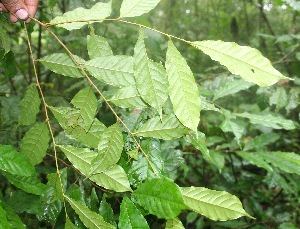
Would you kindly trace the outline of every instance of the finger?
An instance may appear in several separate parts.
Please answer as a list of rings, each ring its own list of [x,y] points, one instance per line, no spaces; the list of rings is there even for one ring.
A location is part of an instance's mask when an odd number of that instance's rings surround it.
[[[24,1],[26,6],[27,6],[28,12],[31,17],[34,17],[37,11],[38,4],[38,0],[26,0]]]
[[[26,21],[29,17],[28,9],[27,8],[23,0],[3,0],[1,1],[5,8],[11,13],[11,17],[10,18],[12,22],[16,22],[19,19]]]
[[[9,12],[1,2],[0,5],[1,12],[5,12],[5,13]]]

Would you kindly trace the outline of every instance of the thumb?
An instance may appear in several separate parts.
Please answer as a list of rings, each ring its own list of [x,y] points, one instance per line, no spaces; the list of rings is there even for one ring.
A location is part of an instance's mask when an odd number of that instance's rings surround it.
[[[28,9],[27,8],[23,0],[1,0],[1,1],[4,6],[11,14],[10,18],[12,22],[17,22],[18,20],[18,19],[26,21],[29,17]]]

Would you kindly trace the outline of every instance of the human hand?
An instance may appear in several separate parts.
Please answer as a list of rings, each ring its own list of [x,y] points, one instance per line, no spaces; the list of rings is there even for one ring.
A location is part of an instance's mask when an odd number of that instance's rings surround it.
[[[10,20],[15,23],[15,21],[16,23],[19,19],[24,21],[29,22],[30,20],[29,16],[34,17],[36,13],[38,4],[38,0],[1,0],[0,3],[0,8],[2,12],[10,12]]]

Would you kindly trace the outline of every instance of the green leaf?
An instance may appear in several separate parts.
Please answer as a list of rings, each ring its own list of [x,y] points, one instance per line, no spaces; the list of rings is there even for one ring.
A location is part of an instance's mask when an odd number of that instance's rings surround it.
[[[113,102],[115,105],[124,108],[146,108],[147,106],[143,100],[141,98],[135,86],[130,86],[122,88],[115,92],[113,96],[109,101]]]
[[[60,175],[59,177],[57,173],[51,173],[47,175],[47,177],[48,181],[47,186],[53,188],[53,200],[58,200],[63,201],[64,197],[64,193],[67,186],[67,172],[66,168],[62,170],[60,170]]]
[[[202,106],[201,109],[205,111],[211,111],[220,112],[220,109],[215,106],[212,102],[207,101],[207,99],[205,97],[201,96],[201,102]]]
[[[2,208],[4,209],[6,213],[6,217],[11,226],[12,229],[26,229],[26,227],[23,223],[20,218],[12,208],[11,206],[4,202],[3,203],[0,199],[0,208]],[[1,224],[2,220],[0,219],[0,228],[3,225]],[[3,227],[3,229],[8,229],[5,227]],[[2,213],[0,213],[0,215],[2,215]],[[0,217],[1,218],[1,216]]]
[[[167,178],[164,177],[160,178],[156,178],[149,180],[142,184],[134,191],[132,195],[135,202],[136,202],[152,214],[157,216],[159,218],[172,219],[176,217],[185,207],[181,193],[179,188],[174,182]]]
[[[66,219],[65,229],[78,229],[78,227],[73,224],[69,218]]]
[[[42,183],[41,182],[39,179],[34,176],[22,176],[12,175],[8,173],[3,172],[4,175],[10,183],[28,193],[30,193],[36,195],[40,195],[44,193],[46,188],[46,185]]]
[[[103,217],[105,221],[116,226],[116,224],[114,220],[114,214],[113,210],[111,206],[106,200],[106,194],[103,194],[99,209],[99,214]]]
[[[253,139],[246,143],[244,148],[243,151],[247,151],[251,150],[256,149],[256,151],[260,151],[261,150],[268,145],[274,143],[278,140],[280,139],[280,135],[272,132],[268,133],[262,134],[258,136],[257,136]]]
[[[98,22],[102,22],[106,17],[110,16],[111,12],[111,1],[107,2],[109,3],[100,3],[102,2],[97,3],[90,9],[85,9],[81,7],[78,8],[72,11],[70,11],[66,13],[61,16],[57,16],[57,17],[50,21],[50,24],[56,24],[56,26],[61,27],[68,30],[72,30],[79,29],[85,25],[89,23],[92,23],[96,21]],[[83,20],[80,22],[78,21]]]
[[[231,82],[227,82],[224,86],[223,84],[219,89],[214,92],[214,96],[213,100],[218,100],[216,99],[222,98],[226,96],[234,94],[240,91],[245,90],[251,87],[253,84],[249,82],[245,81],[241,79],[237,80],[235,80]]]
[[[173,218],[175,219],[171,219],[167,220],[165,229],[184,229],[184,227],[182,223],[178,218]]]
[[[68,129],[66,128],[71,127],[73,128],[81,124],[83,124],[83,121],[81,117],[80,116],[80,111],[77,109],[66,107],[51,107],[51,106],[49,107],[55,117],[63,129]]]
[[[144,41],[145,36],[142,30],[140,30],[139,37],[134,49],[134,75],[138,91],[144,101],[157,110],[161,117],[162,107],[168,98],[168,91],[166,90],[168,87],[167,76],[166,72],[164,68],[161,64],[154,62],[148,58]]]
[[[9,35],[3,27],[1,27],[0,30],[0,41],[4,50],[4,55],[2,56],[5,56],[11,49],[11,42],[10,42],[11,40]]]
[[[62,53],[56,53],[46,56],[39,60],[42,64],[50,70],[58,74],[62,75],[76,78],[80,78],[84,77],[83,73],[70,56],[66,54]],[[78,57],[76,57],[76,61],[77,61],[81,64],[82,64],[86,61]]]
[[[12,228],[10,223],[9,223],[6,215],[6,211],[3,209],[1,205],[0,206],[0,228],[3,229],[8,229]]]
[[[94,120],[94,117],[96,114],[98,103],[93,91],[92,88],[85,88],[78,92],[74,97],[71,102],[76,108],[80,109],[80,114],[83,119],[84,125],[84,130],[88,130],[92,124]]]
[[[118,162],[121,156],[124,144],[122,132],[118,124],[114,124],[106,129],[102,135],[98,147],[98,154],[96,158],[92,160],[92,170],[90,174],[99,173],[104,171],[110,167]]]
[[[113,86],[120,87],[126,87],[131,85],[135,85],[134,73],[133,68],[133,57],[127,56],[106,56],[104,57],[99,57],[91,60],[84,63],[85,68],[89,71],[90,74],[100,81]]]
[[[187,133],[188,131],[178,120],[174,115],[166,115],[161,117],[155,117],[149,120],[140,127],[134,134],[139,135],[145,137],[159,138],[160,139],[169,140],[180,137]]]
[[[120,211],[119,222],[118,227],[121,229],[150,229],[149,225],[144,217],[134,204],[129,198],[125,196],[120,207]]]
[[[166,66],[170,88],[169,89],[170,98],[173,105],[174,112],[181,123],[185,126],[191,129],[196,132],[197,128],[200,118],[201,102],[197,85],[193,76],[192,72],[184,59],[171,41],[169,41],[168,46],[166,61]]]
[[[300,155],[290,152],[264,152],[262,153],[258,153],[258,155],[264,159],[266,161],[276,167],[277,167],[283,171],[287,172],[288,173],[293,173],[299,175],[300,175]]]
[[[73,146],[67,145],[61,146],[63,145],[59,145],[59,147],[64,153],[75,168],[79,170],[83,175],[87,176],[91,168],[91,163],[93,159],[97,156],[97,152],[84,148],[77,148]]]
[[[107,189],[113,190],[117,192],[123,192],[132,191],[132,190],[129,183],[128,178],[126,173],[122,167],[118,165],[115,165],[104,171],[101,173],[90,176],[90,180],[94,181],[97,185],[101,186]]]
[[[232,119],[226,117],[224,121],[222,123],[220,127],[224,132],[232,132],[234,135],[239,144],[244,131],[244,126],[242,126],[236,121]]]
[[[156,6],[160,1],[161,0],[123,0],[120,11],[120,18],[127,17],[134,17],[139,16],[145,13],[147,13],[151,10],[155,8]]]
[[[0,170],[2,170],[13,175],[25,176],[27,177],[35,175],[35,171],[34,167],[30,162],[26,155],[23,154],[16,151],[15,150],[12,146],[8,145],[1,145],[0,143]]]
[[[48,127],[46,123],[36,123],[34,126],[27,131],[21,142],[20,151],[26,155],[29,159],[30,162],[34,165],[39,164],[43,159],[47,152],[49,140],[50,140],[49,132]]]
[[[281,87],[277,87],[275,93],[272,94],[269,100],[269,103],[272,107],[272,105],[276,105],[276,110],[280,110],[282,108],[286,107],[286,106],[288,102],[287,94],[285,89]]]
[[[105,38],[100,36],[94,35],[96,34],[91,34],[91,36],[88,36],[87,39],[87,48],[90,59],[94,59],[98,57],[109,56],[113,56],[113,52],[109,44]]]
[[[242,206],[242,204],[239,199],[235,196],[223,191],[210,190],[206,188],[198,187],[187,187],[185,188],[181,188],[182,193],[185,204],[192,210],[209,218],[213,220],[225,221],[229,220],[236,219],[243,216],[247,216],[253,218],[248,214],[246,213]]]
[[[280,117],[269,114],[260,115],[252,114],[245,112],[241,114],[234,114],[237,116],[248,118],[252,124],[255,124],[264,126],[269,127],[275,129],[280,129],[291,130],[296,128],[295,125],[292,120],[288,120]]]
[[[78,215],[80,219],[84,224],[87,228],[92,229],[114,229],[117,228],[103,220],[102,216],[101,216],[96,213],[92,211],[86,206],[72,199],[67,196],[65,196],[65,197],[71,206],[75,211]]]
[[[268,164],[260,154],[254,153],[240,152],[236,152],[236,154],[243,158],[245,160],[249,162],[254,165],[258,166],[258,167],[266,169],[269,172],[273,172],[273,168]]]
[[[19,127],[21,125],[29,125],[33,124],[36,120],[36,117],[40,110],[40,106],[41,102],[37,88],[34,86],[32,86],[28,88],[23,99],[21,100],[20,105],[20,114],[18,123]]]
[[[233,42],[216,41],[208,40],[206,41],[201,41],[191,42],[191,45],[202,51],[216,61],[228,68],[228,69],[232,74],[239,75],[246,81],[254,83],[260,86],[269,86],[274,84],[283,79],[289,79],[273,68],[273,67],[268,59],[262,56],[262,54],[257,50],[253,48],[246,46],[240,46]]]

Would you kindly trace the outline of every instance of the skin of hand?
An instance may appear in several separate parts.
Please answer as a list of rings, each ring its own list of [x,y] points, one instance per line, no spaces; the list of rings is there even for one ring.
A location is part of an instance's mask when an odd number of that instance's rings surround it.
[[[24,21],[29,22],[30,20],[29,16],[34,17],[36,13],[38,4],[38,0],[1,0],[0,4],[0,8],[2,12],[9,12],[10,14],[10,21],[14,23],[18,21],[19,19]]]

